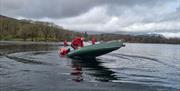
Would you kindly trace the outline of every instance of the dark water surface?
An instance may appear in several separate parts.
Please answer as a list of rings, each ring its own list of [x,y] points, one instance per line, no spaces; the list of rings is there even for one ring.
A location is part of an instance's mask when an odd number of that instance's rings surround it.
[[[142,44],[128,43],[125,47],[111,53],[102,56],[95,59],[90,59],[76,60],[58,56],[58,48],[60,47],[58,43],[42,43],[4,42],[0,42],[0,91],[180,91],[180,45],[158,44]]]

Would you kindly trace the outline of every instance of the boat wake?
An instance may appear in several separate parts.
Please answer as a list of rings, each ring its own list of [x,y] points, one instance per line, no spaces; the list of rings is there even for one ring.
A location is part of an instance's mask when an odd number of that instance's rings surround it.
[[[124,54],[110,53],[112,54],[108,54],[108,55],[120,58],[129,60],[134,61],[134,59],[138,59],[137,60],[139,59],[144,61],[148,60],[149,61],[153,61],[164,65],[169,67],[174,68],[178,70],[180,70],[180,68],[174,65],[169,64],[161,61],[155,58],[147,57],[143,56],[133,55]]]
[[[0,57],[5,57],[9,59],[14,60],[14,61],[26,64],[30,64],[43,65],[52,65],[49,63],[40,61],[35,59],[34,61],[34,59],[26,58],[25,57],[25,56],[29,55],[33,55],[31,54],[36,55],[41,54],[45,54],[48,52],[31,52],[26,54],[25,53],[26,52],[19,52],[19,53],[5,54],[1,54]],[[23,57],[17,56],[20,54],[24,54],[26,55],[23,55]]]
[[[132,55],[119,53],[111,53],[100,57],[104,63],[102,64],[105,66],[109,68],[116,73],[114,74],[118,76],[118,80],[115,80],[115,82],[132,83],[140,84],[144,84],[151,85],[150,83],[155,84],[152,86],[160,86],[178,88],[179,90],[179,87],[177,86],[179,80],[178,77],[180,70],[180,68],[176,66],[169,63],[163,62],[164,60],[160,61],[161,59],[150,57],[136,55]],[[176,84],[176,85],[172,85],[172,84]],[[173,79],[174,82],[172,82]],[[172,76],[173,74],[173,78]],[[171,81],[169,81],[170,79]]]
[[[38,64],[49,65],[51,64],[47,63],[35,60],[28,59],[16,57],[10,56],[6,56],[6,57],[15,61],[27,64]]]

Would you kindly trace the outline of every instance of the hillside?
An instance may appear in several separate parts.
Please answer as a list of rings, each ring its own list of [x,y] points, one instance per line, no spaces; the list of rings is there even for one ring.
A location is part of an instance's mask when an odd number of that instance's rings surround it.
[[[80,33],[74,32],[63,28],[52,23],[46,22],[35,21],[29,20],[19,20],[12,18],[0,15],[0,40],[21,40],[28,41],[26,40],[37,41],[61,41],[65,39],[70,40],[72,36],[80,35]]]
[[[134,43],[159,43],[174,44],[180,44],[180,38],[167,38],[162,35],[158,34],[147,34],[139,35],[135,35],[125,34],[127,35],[123,34],[97,34],[96,37],[96,39],[101,40],[107,41],[112,40],[117,40],[121,39],[125,41],[125,42]]]
[[[12,18],[0,15],[0,40],[11,40],[36,41],[61,41],[66,40],[70,41],[76,36],[84,36],[86,40],[91,40],[92,36],[91,32],[88,36],[87,32],[86,34],[82,34],[81,32],[76,32],[65,29],[63,27],[55,25],[55,24],[47,22],[36,21],[28,20],[19,20]],[[106,41],[123,39],[125,42],[142,43],[165,43],[176,44],[180,44],[180,38],[167,38],[162,35],[158,34],[145,34],[139,35],[125,34],[121,34],[99,33],[95,33],[97,34],[93,34],[98,41]]]

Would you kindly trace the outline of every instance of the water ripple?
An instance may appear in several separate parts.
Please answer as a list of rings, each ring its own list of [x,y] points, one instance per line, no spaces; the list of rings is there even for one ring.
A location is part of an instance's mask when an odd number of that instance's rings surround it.
[[[6,56],[6,57],[15,61],[27,64],[35,64],[42,65],[40,64],[45,65],[50,65],[50,63],[43,62],[35,60],[28,59],[16,57],[10,56]]]
[[[137,58],[144,59],[156,62],[164,65],[169,67],[174,68],[178,70],[180,70],[180,68],[174,65],[169,64],[161,61],[155,58],[148,57],[135,55],[119,54],[115,53],[113,54],[109,54],[109,55],[122,58],[125,59],[131,60],[131,61],[133,60],[129,58]]]

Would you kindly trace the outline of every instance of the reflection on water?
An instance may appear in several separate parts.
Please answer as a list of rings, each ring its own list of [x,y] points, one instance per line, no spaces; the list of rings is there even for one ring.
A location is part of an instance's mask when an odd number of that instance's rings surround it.
[[[81,64],[76,60],[74,61],[72,61],[72,70],[71,75],[75,76],[71,79],[74,81],[79,82],[83,81],[83,74],[82,76],[83,73]]]
[[[83,70],[86,71],[90,71],[86,73],[91,76],[95,77],[95,80],[103,82],[108,82],[113,80],[117,80],[116,76],[115,76],[113,71],[112,71],[108,68],[105,67],[100,64],[103,63],[99,61],[101,60],[95,59],[83,59],[79,60],[81,59],[77,60],[77,58],[75,61],[75,59],[71,61],[72,63],[72,65],[73,71],[70,73],[76,77],[76,79],[72,79],[78,82],[81,81],[83,81]]]

